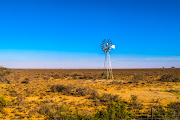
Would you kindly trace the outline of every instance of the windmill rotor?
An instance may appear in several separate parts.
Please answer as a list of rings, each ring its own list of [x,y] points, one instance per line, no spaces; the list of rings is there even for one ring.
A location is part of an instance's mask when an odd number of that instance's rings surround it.
[[[101,46],[102,50],[106,53],[110,51],[111,49],[112,43],[110,39],[107,38],[103,40]]]

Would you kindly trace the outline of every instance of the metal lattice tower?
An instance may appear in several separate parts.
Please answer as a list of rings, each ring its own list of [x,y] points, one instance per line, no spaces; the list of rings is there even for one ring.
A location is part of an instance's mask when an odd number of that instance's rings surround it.
[[[110,57],[109,53],[112,47],[113,48],[115,49],[115,45],[112,45],[111,40],[107,38],[103,40],[101,46],[102,49],[105,53],[104,69],[105,67],[107,70],[107,79],[113,79],[113,75],[111,63],[110,58]]]

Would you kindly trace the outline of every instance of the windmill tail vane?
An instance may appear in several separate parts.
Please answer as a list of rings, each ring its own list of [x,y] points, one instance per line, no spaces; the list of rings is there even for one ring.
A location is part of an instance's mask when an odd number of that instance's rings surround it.
[[[113,79],[113,76],[111,64],[109,52],[110,52],[111,48],[115,49],[115,45],[112,45],[112,43],[110,39],[107,38],[103,40],[101,45],[101,49],[106,53],[105,55],[104,68],[108,69],[107,70],[107,74],[106,72],[107,78],[108,79]]]

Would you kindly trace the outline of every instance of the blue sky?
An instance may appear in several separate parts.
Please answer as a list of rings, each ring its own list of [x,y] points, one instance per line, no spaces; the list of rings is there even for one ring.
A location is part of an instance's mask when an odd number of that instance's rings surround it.
[[[0,65],[11,68],[103,68],[105,56],[100,46],[103,39],[107,38],[111,39],[112,43],[116,45],[116,49],[110,51],[112,66],[112,68],[158,68],[174,66],[180,68],[180,6],[180,0],[0,0]]]

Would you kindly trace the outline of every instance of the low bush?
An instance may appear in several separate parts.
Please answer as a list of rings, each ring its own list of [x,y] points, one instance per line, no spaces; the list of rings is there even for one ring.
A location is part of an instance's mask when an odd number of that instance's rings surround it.
[[[162,105],[157,105],[159,106],[155,106],[154,117],[155,118],[164,118],[166,114],[166,112]]]
[[[99,97],[99,93],[95,90],[90,90],[90,97],[88,98],[93,99],[97,99]]]
[[[76,87],[76,91],[75,89],[74,95],[86,96],[87,95],[90,93],[89,89],[85,87],[81,86],[77,88]]]
[[[72,79],[78,79],[78,76],[72,76]]]
[[[179,76],[175,76],[172,81],[173,82],[180,82],[180,80]]]
[[[8,78],[4,76],[0,76],[0,82],[10,84],[11,83],[10,80],[6,79]]]
[[[100,110],[95,114],[86,114],[78,109],[77,107],[75,111],[73,111],[67,107],[62,105],[61,106],[55,105],[50,105],[52,106],[45,104],[41,104],[38,113],[39,113],[46,116],[44,117],[47,119],[54,119],[73,120],[71,119],[76,120],[109,120],[109,119],[113,120],[126,119],[130,119],[132,113],[127,110],[127,105],[123,102],[125,101],[119,101],[115,102],[112,102],[108,104],[107,109],[104,109]]]
[[[25,97],[21,96],[23,95],[18,95],[15,100],[14,103],[14,104],[19,105],[24,105],[25,103]]]
[[[169,74],[166,74],[162,75],[160,79],[158,79],[159,81],[164,82],[180,82],[179,76],[172,76],[174,75],[167,73]]]
[[[50,78],[50,76],[44,76],[43,79],[45,80],[49,80]]]
[[[51,77],[53,77],[55,79],[61,78],[62,77],[58,74],[54,74],[56,75],[51,75]]]
[[[175,94],[179,94],[180,96],[180,90],[174,89],[169,89],[171,90],[166,90],[166,92],[170,92]]]
[[[0,76],[5,76],[3,75],[10,74],[11,73],[10,69],[4,67],[0,67]]]
[[[76,76],[83,76],[77,73],[75,73],[71,75],[71,77]]]
[[[89,79],[93,79],[93,76],[89,74],[81,75],[76,73],[70,76],[74,79],[87,79],[85,80]]]
[[[135,75],[134,74],[133,80],[143,80],[143,76],[139,74]]]
[[[109,76],[108,79],[112,79],[112,78],[109,73],[105,72],[104,71],[101,75],[103,79],[107,79],[107,74]]]
[[[9,74],[11,73],[10,69],[6,69],[6,73]]]
[[[180,103],[178,102],[171,102],[170,105],[169,103],[165,109],[162,105],[155,106],[155,107],[154,110],[155,108],[154,114],[154,118],[158,118],[171,119],[180,119]]]
[[[132,113],[127,110],[127,106],[124,102],[119,100],[120,101],[114,102],[112,102],[108,104],[108,108],[105,110],[106,109],[101,110],[97,113],[96,113],[95,117],[97,118],[109,120],[110,119],[114,120],[125,119],[130,119],[130,117]]]
[[[50,88],[52,92],[61,92],[67,95],[69,95],[71,92],[72,87],[70,86],[59,84],[57,85],[50,86],[52,87]]]
[[[27,118],[31,118],[34,114],[35,116],[38,111],[38,109],[36,108],[31,108],[28,112]],[[21,115],[22,115],[22,114],[21,113]],[[19,119],[20,119],[20,118],[19,117]]]
[[[131,99],[129,104],[129,108],[132,110],[136,111],[137,110],[141,110],[143,108],[143,104],[140,103],[136,100],[138,99],[136,95],[131,95]]]
[[[52,92],[61,92],[67,95],[71,95],[69,94],[74,95],[81,96],[85,96],[90,94],[90,96],[93,91],[86,87],[82,86],[75,87],[77,88],[73,91],[74,88],[72,87],[74,86],[68,85],[59,84],[57,85],[50,86],[52,87],[50,88]]]
[[[0,95],[0,108],[6,107],[6,106],[10,104],[10,101],[7,99],[2,95]]]
[[[171,118],[173,118],[180,119],[180,102],[171,102],[171,103],[167,105],[168,110],[167,113],[167,114],[171,116]]]
[[[15,82],[19,82],[20,78],[21,78],[19,74],[15,74],[14,76],[14,80]]]
[[[95,117],[101,119],[105,120],[109,120],[109,116],[110,116],[108,112],[106,111],[108,110],[103,109],[101,110],[99,110],[95,115]]]
[[[10,69],[2,67],[0,67],[0,82],[10,84],[11,82],[11,80],[9,80],[8,76],[11,72]]]
[[[103,79],[104,77],[106,80],[107,76],[107,72],[104,72],[101,74]]]
[[[52,107],[49,105],[45,104],[41,104],[39,110],[37,111],[41,114],[48,116],[50,116],[52,111]]]
[[[99,101],[108,103],[113,102],[117,102],[119,100],[119,96],[117,95],[108,94],[104,93],[103,95],[98,98],[101,100]]]
[[[142,75],[137,74],[136,76],[135,74],[129,83],[139,83],[144,79]]]
[[[90,75],[84,75],[82,76],[78,76],[78,79],[84,79],[89,80],[87,79],[92,79],[94,78]]]

